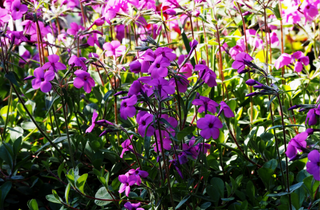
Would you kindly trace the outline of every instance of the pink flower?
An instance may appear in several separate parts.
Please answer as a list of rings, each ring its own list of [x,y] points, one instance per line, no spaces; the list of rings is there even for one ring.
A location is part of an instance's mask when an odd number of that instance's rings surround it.
[[[75,66],[80,67],[84,70],[87,70],[87,68],[85,64],[86,58],[82,57],[77,57],[76,55],[72,55],[68,62],[68,63],[71,67],[71,65]]]
[[[317,7],[316,7],[313,5],[309,3],[308,5],[307,3],[303,9],[303,14],[305,17],[305,22],[310,21],[311,21],[318,15],[318,11]]]
[[[209,111],[214,114],[215,112],[216,114],[216,107],[220,106],[219,105],[219,104],[209,98],[202,96],[200,96],[200,99],[194,99],[192,102],[193,105],[200,105],[199,109],[198,110],[199,113],[201,113],[205,111],[206,114],[208,110]]]
[[[134,203],[126,202],[124,205],[124,207],[128,210],[144,210],[144,208],[139,208],[140,204],[140,202],[138,203]]]
[[[119,41],[113,41],[111,42],[106,43],[103,45],[103,49],[106,50],[106,56],[112,56],[119,57],[119,56],[124,54],[126,50],[126,46],[122,45],[121,44]]]
[[[276,69],[279,69],[285,66],[285,65],[289,65],[290,64],[292,59],[291,57],[292,56],[286,53],[284,53],[275,61],[275,65],[274,63]]]
[[[9,22],[10,18],[10,16],[8,14],[8,10],[4,9],[3,10],[0,6],[0,23],[5,23]]]
[[[244,52],[243,48],[239,45],[237,45],[235,46],[231,48],[230,47],[229,54],[231,55],[232,59],[236,60],[235,59],[236,55],[242,52]]]
[[[133,145],[132,147],[130,139],[126,139],[121,145],[123,149],[122,150],[120,157],[121,158],[123,158],[124,153],[128,151],[133,151]],[[133,136],[131,134],[130,138],[132,139]]]
[[[67,31],[68,34],[71,35],[76,36],[77,34],[80,30],[84,30],[84,27],[80,25],[79,26],[76,22],[72,22],[70,25],[70,27]]]
[[[249,54],[243,52],[236,55],[235,60],[232,65],[232,68],[237,69],[238,74],[239,73],[242,72],[245,68],[253,59]]]
[[[93,86],[94,88],[95,84],[94,80],[93,80],[88,72],[82,70],[78,70],[73,73],[78,77],[75,78],[73,83],[76,88],[80,88],[83,87],[85,91],[85,92],[90,93]]]
[[[222,128],[223,126],[221,122],[218,117],[212,115],[206,114],[204,118],[200,118],[197,122],[197,127],[201,129],[202,129],[200,133],[201,136],[206,139],[210,139],[212,137],[213,139],[217,139],[219,136],[219,128]]]

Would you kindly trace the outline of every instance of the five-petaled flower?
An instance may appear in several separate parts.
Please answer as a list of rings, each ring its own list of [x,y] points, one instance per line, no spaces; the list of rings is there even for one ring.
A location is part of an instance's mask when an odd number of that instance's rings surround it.
[[[219,136],[219,128],[222,128],[223,126],[221,122],[218,117],[212,115],[206,114],[204,118],[200,118],[197,122],[197,127],[201,129],[202,129],[200,133],[201,136],[206,139],[210,139],[211,136],[213,139],[217,139]]]
[[[125,174],[127,175],[119,175],[119,177],[118,178],[121,183],[120,187],[118,192],[121,193],[125,191],[125,194],[128,198],[130,191],[130,187],[135,184],[137,180],[136,176]]]
[[[32,80],[32,85],[33,89],[39,89],[39,87],[42,92],[46,93],[50,91],[52,87],[52,84],[49,82],[52,81],[54,79],[55,75],[56,74],[52,71],[47,71],[41,67],[39,67],[35,69],[34,74],[35,78],[36,79]]]
[[[58,55],[54,54],[49,56],[48,57],[49,62],[46,62],[42,67],[43,69],[47,69],[51,70],[55,72],[58,72],[58,70],[65,70],[66,68],[67,67],[63,64],[59,62],[58,62],[60,58],[59,57]]]
[[[123,119],[127,119],[127,117],[132,117],[134,116],[136,112],[136,108],[134,106],[137,102],[137,96],[135,95],[130,96],[132,97],[122,100],[120,108],[120,115]]]
[[[90,93],[93,86],[94,88],[95,84],[94,80],[93,80],[88,72],[82,70],[78,70],[73,73],[78,77],[75,78],[73,83],[76,88],[80,88],[83,87],[85,91],[85,92]]]

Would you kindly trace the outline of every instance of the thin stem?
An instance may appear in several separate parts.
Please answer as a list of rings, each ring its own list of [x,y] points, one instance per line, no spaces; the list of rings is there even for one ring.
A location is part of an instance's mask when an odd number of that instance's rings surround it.
[[[282,115],[281,113],[281,118],[282,124],[283,134],[285,151],[287,151],[287,144],[286,139],[285,126],[284,119],[283,110],[279,94],[276,95],[277,97],[280,108]],[[288,158],[289,157],[285,156],[286,164],[286,173],[287,189],[288,193],[290,192],[290,188],[289,175],[288,162]],[[289,194],[289,209],[292,210],[291,201],[291,194]]]
[[[285,53],[284,52],[284,40],[283,27],[282,12],[282,4],[280,0],[278,2],[278,3],[280,15],[280,24],[281,40],[281,54]],[[284,75],[285,69],[286,68],[282,67],[282,78],[284,78]],[[285,80],[282,80],[282,84],[285,84]]]
[[[66,111],[66,105],[67,105],[65,100],[63,99],[62,98],[63,108],[64,117],[65,121],[66,129],[68,144],[70,156],[72,164],[73,167],[75,168],[74,154],[73,154],[71,142],[69,134],[68,123],[68,117]]]

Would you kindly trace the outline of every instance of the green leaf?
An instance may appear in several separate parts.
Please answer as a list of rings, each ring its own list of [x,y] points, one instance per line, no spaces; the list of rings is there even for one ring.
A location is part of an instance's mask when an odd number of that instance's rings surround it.
[[[5,78],[7,78],[10,82],[18,87],[19,87],[19,83],[18,85],[15,75],[11,70],[10,72],[9,72],[5,74]]]
[[[61,204],[61,201],[59,199],[55,198],[56,197],[52,194],[50,194],[46,196],[46,198],[49,202]]]
[[[27,202],[29,203],[27,204],[29,208],[29,210],[39,210],[37,202],[35,199],[33,199]]]
[[[63,136],[59,137],[53,140],[52,142],[55,144],[59,143],[67,139],[67,136]],[[47,142],[47,143],[40,147],[36,152],[36,153],[39,152],[46,147],[50,145],[50,142]],[[71,134],[70,136],[72,136]]]
[[[223,180],[217,177],[213,177],[210,181],[210,184],[215,187],[218,191],[221,198],[225,197],[224,196],[224,184]]]
[[[192,195],[188,195],[184,197],[178,204],[175,209],[179,209],[191,196]]]
[[[190,134],[192,134],[196,127],[194,126],[188,126],[186,127],[181,131],[177,134],[177,139],[180,140],[181,140],[186,136]]]
[[[22,128],[17,126],[13,128],[8,127],[10,135],[10,139],[13,141],[14,141],[20,137],[23,136],[23,132],[24,132]]]
[[[211,206],[211,202],[207,202],[203,203],[200,207],[201,210],[204,210],[210,207]]]
[[[71,187],[71,185],[69,182],[65,190],[65,199],[67,204],[69,204],[69,195]]]
[[[88,176],[87,172],[86,174],[84,174],[77,179],[76,182],[76,187],[84,194],[85,194],[84,191],[84,186],[86,182]]]
[[[252,182],[252,181],[249,180],[246,186],[246,193],[250,200],[253,202],[255,201],[255,196],[256,196],[255,192],[255,188]]]
[[[6,197],[11,189],[12,185],[12,182],[6,182],[0,186],[0,192],[1,196],[0,205],[1,206],[3,207],[4,205],[4,201]]]
[[[270,189],[270,181],[271,181],[274,170],[267,168],[262,168],[258,169],[258,174],[261,179],[268,190]]]
[[[110,199],[111,201],[105,201],[99,200],[95,200],[95,204],[99,206],[103,206],[107,205],[112,202],[112,197],[111,196],[108,191],[107,191],[105,187],[101,187],[96,193],[95,196],[96,198],[105,199]]]
[[[269,194],[266,196],[272,197],[281,196],[285,195],[290,194],[301,187],[303,184],[303,182],[299,182],[299,183],[292,185],[289,187],[289,192],[282,192],[273,194]]]
[[[278,164],[276,159],[271,159],[271,160],[264,164],[263,166],[264,168],[268,168],[274,170],[275,170]]]

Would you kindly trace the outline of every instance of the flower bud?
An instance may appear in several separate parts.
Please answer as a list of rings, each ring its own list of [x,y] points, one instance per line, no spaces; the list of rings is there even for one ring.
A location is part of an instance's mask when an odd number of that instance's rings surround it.
[[[138,60],[134,60],[136,61],[133,61],[129,64],[130,70],[131,71],[135,73],[139,73],[141,70],[141,64]]]

